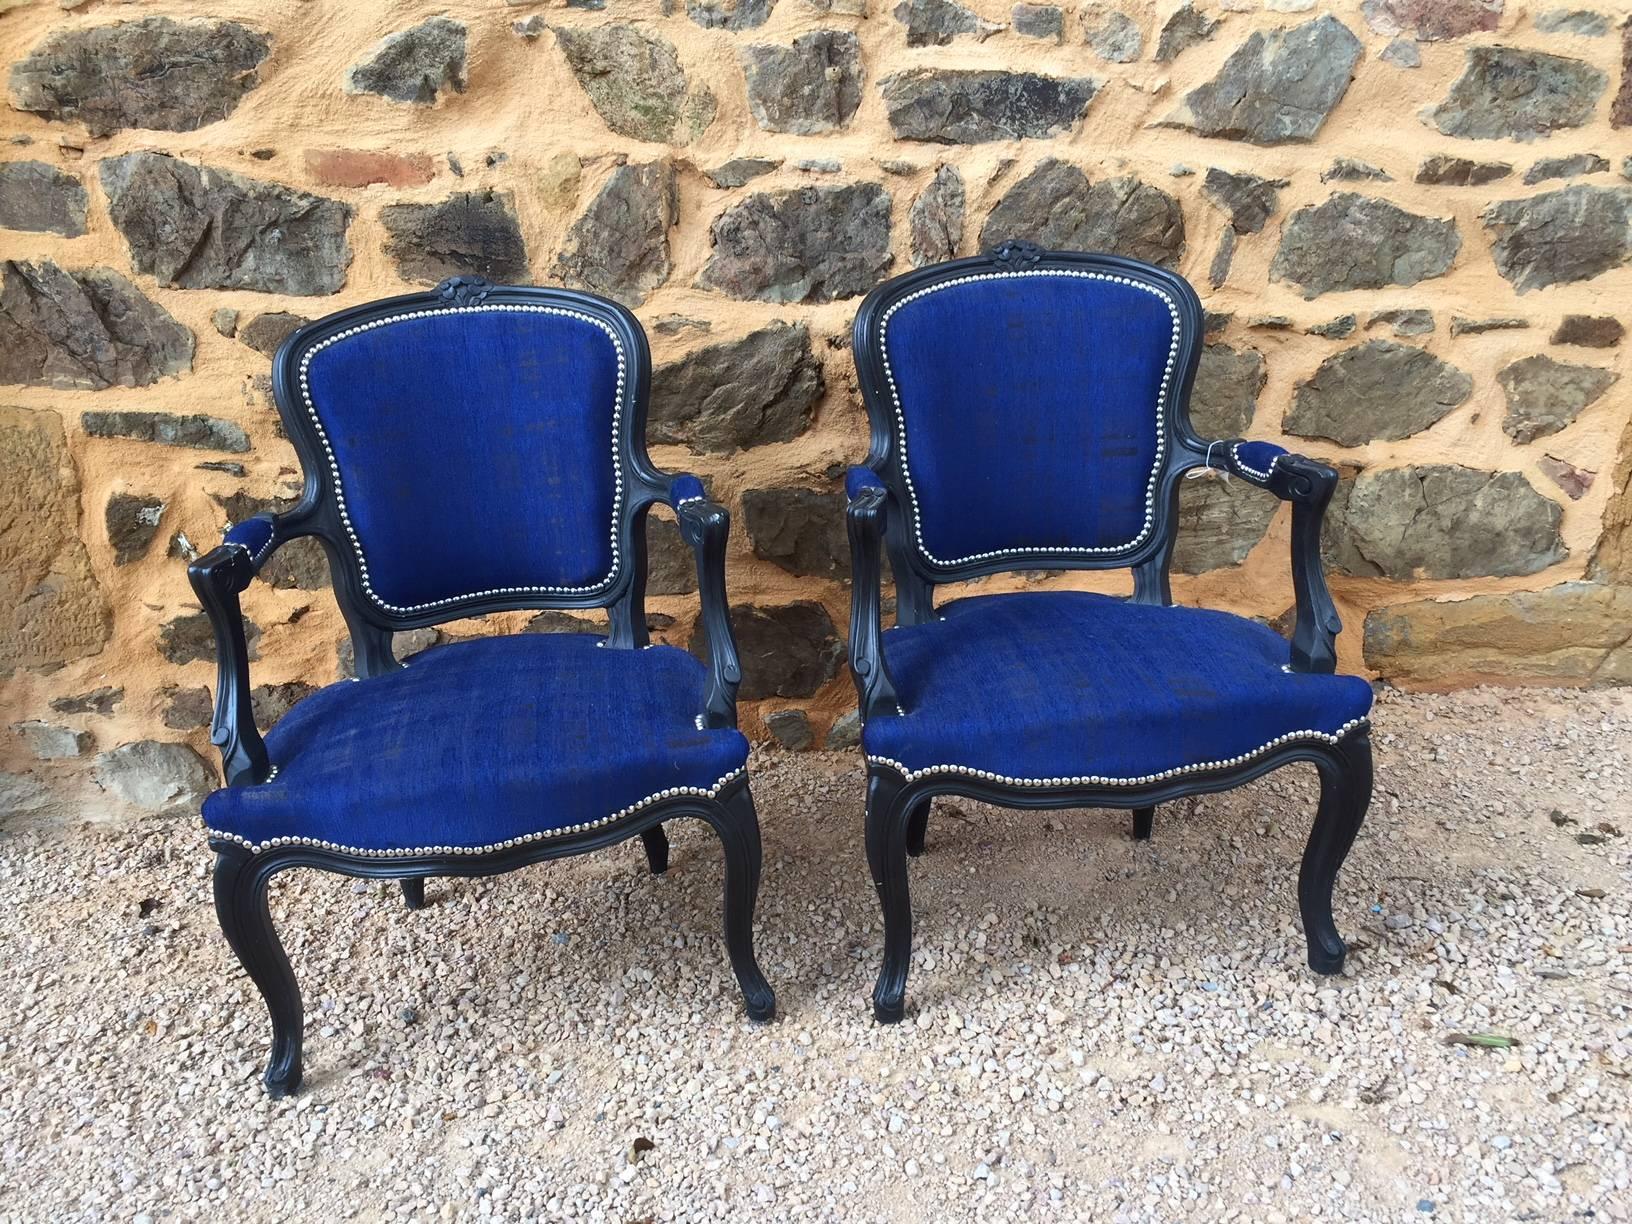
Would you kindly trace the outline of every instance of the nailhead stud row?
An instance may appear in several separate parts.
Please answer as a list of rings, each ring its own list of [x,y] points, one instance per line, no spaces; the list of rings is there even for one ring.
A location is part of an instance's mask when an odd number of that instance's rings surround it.
[[[1088,776],[1041,778],[1018,778],[960,765],[934,765],[913,771],[892,758],[868,755],[868,764],[890,767],[910,783],[929,776],[952,774],[1023,788],[1054,788],[1077,786],[1137,787],[1196,773],[1209,772],[1243,765],[1287,743],[1316,741],[1336,744],[1351,731],[1367,724],[1369,720],[1363,718],[1347,721],[1335,734],[1309,730],[1287,733],[1248,753],[1221,760],[1178,767],[1150,775],[1127,778]]]
[[[1153,528],[1156,490],[1165,455],[1168,401],[1181,338],[1181,324],[1177,306],[1169,295],[1157,287],[1126,276],[1071,269],[1034,269],[987,273],[960,277],[925,287],[895,302],[883,315],[879,324],[880,351],[895,417],[900,466],[912,509],[913,531],[920,553],[934,565],[955,566],[999,557],[1032,554],[1085,554],[1098,555],[1123,553],[1143,543]],[[922,535],[921,510],[909,468],[906,427],[899,389],[888,357],[887,326],[895,312],[920,298],[950,288],[980,281],[1016,277],[1059,277],[1097,280],[1139,288],[1162,300],[1173,319],[1170,343],[1156,403],[1156,454],[1146,487],[1144,524],[1138,534],[1125,544],[1109,546],[1043,547],[1029,546],[992,550],[950,560],[939,559],[928,548]]]
[[[624,476],[619,445],[627,370],[626,354],[616,332],[605,322],[585,313],[559,307],[514,303],[497,303],[460,307],[435,308],[412,311],[360,324],[323,339],[302,356],[299,375],[302,398],[327,458],[330,477],[342,522],[355,554],[364,591],[378,607],[397,614],[415,613],[494,596],[523,595],[582,595],[604,590],[616,580],[621,562],[618,532],[624,489]],[[612,342],[618,360],[611,437],[615,486],[610,529],[612,564],[608,575],[595,585],[578,587],[543,585],[494,588],[407,606],[392,605],[381,598],[372,587],[362,545],[349,516],[339,466],[314,403],[309,386],[308,367],[320,350],[360,333],[399,322],[430,317],[470,313],[505,313],[545,313],[577,319],[601,329]]]
[[[375,849],[345,845],[308,837],[278,837],[256,844],[234,833],[206,828],[208,839],[234,842],[257,854],[279,847],[307,847],[371,858],[396,858],[447,855],[483,855],[571,834],[591,831],[616,822],[664,800],[681,797],[715,798],[726,785],[743,776],[745,769],[737,769],[722,777],[710,788],[674,787],[662,790],[603,818],[521,836],[482,846],[441,846],[392,849]]]
[[[1250,466],[1241,460],[1240,451],[1241,443],[1236,443],[1231,449],[1232,458],[1235,464],[1242,472],[1255,479],[1266,482],[1271,478],[1275,466],[1283,456],[1278,454],[1272,458],[1270,469],[1261,471]]]

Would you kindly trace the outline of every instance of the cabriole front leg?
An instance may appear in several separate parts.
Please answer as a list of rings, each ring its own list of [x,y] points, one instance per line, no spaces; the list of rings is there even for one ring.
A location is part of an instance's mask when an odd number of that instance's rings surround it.
[[[873,996],[875,1017],[881,1023],[894,1023],[903,1019],[905,988],[911,956],[912,927],[907,860],[908,826],[913,803],[905,784],[884,773],[869,772],[866,820],[866,847],[872,879],[882,907],[884,927],[884,960]]]
[[[1301,865],[1299,884],[1299,902],[1308,948],[1308,963],[1313,971],[1325,975],[1338,974],[1344,966],[1347,948],[1337,930],[1332,913],[1332,896],[1336,878],[1365,818],[1372,791],[1372,753],[1368,731],[1360,729],[1334,748],[1332,755],[1318,763],[1321,780],[1320,804]]]
[[[302,1041],[303,1009],[299,988],[270,918],[267,891],[270,879],[277,869],[277,864],[235,848],[219,850],[214,875],[214,893],[218,919],[231,948],[262,995],[269,1011],[273,1030],[270,1054],[263,1082],[269,1095],[276,1099],[296,1092],[302,1080]]]

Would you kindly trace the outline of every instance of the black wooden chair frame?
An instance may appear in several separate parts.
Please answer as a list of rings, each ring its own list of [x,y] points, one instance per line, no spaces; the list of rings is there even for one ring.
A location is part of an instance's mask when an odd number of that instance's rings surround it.
[[[273,388],[280,415],[306,472],[302,497],[287,513],[256,515],[271,527],[266,544],[253,553],[242,544],[222,544],[189,566],[189,580],[215,632],[218,678],[212,730],[228,786],[257,785],[273,772],[251,708],[248,652],[239,597],[277,547],[299,537],[316,536],[327,554],[336,597],[353,643],[357,677],[364,681],[402,667],[392,652],[392,633],[470,616],[521,609],[606,609],[610,620],[606,648],[637,649],[648,644],[644,604],[647,563],[645,521],[653,504],[668,503],[695,554],[710,663],[697,724],[709,728],[734,727],[741,671],[724,588],[728,510],[702,497],[693,478],[662,473],[651,463],[643,445],[650,378],[650,352],[641,326],[624,307],[589,294],[551,288],[494,286],[476,277],[455,277],[431,291],[367,303],[303,326],[284,342],[274,359]],[[301,363],[316,344],[351,329],[405,314],[507,306],[567,309],[609,327],[628,358],[617,443],[623,490],[617,526],[621,562],[599,589],[575,594],[483,593],[410,614],[393,611],[371,595],[336,495],[325,441],[300,404]],[[302,1005],[299,989],[268,912],[267,884],[280,871],[307,866],[352,877],[400,879],[408,908],[423,906],[425,878],[496,875],[542,861],[587,853],[639,835],[654,875],[669,865],[664,821],[686,817],[705,820],[721,838],[725,859],[724,934],[728,955],[752,1019],[770,1019],[775,998],[754,958],[751,927],[762,865],[759,829],[746,777],[739,773],[713,791],[666,794],[634,810],[525,841],[473,850],[440,847],[421,852],[361,853],[299,839],[251,848],[235,838],[212,834],[216,912],[229,943],[265,999],[273,1024],[272,1050],[264,1082],[274,1098],[297,1090],[302,1076]]]
[[[896,584],[896,625],[917,625],[933,618],[936,585],[1022,569],[1132,569],[1135,603],[1168,605],[1180,483],[1187,471],[1210,465],[1293,504],[1291,567],[1297,611],[1287,665],[1294,671],[1332,673],[1341,624],[1324,578],[1320,556],[1321,522],[1339,480],[1334,469],[1299,455],[1283,454],[1265,471],[1242,464],[1234,440],[1203,440],[1189,424],[1188,404],[1204,336],[1203,308],[1192,288],[1178,275],[1138,261],[1102,254],[1045,251],[1029,243],[1008,242],[981,256],[926,267],[884,283],[867,296],[854,322],[853,353],[871,425],[867,465],[883,485],[864,488],[849,502],[847,520],[853,571],[850,660],[863,718],[899,710],[899,698],[887,668],[882,637],[882,541]],[[1079,552],[1030,550],[1023,561],[993,556],[949,565],[932,564],[913,543],[916,527],[897,442],[893,399],[885,364],[881,327],[893,305],[929,286],[969,276],[1016,275],[1056,269],[1121,277],[1161,290],[1177,307],[1180,337],[1152,523],[1141,544],[1110,556],[1086,557]],[[1309,736],[1271,745],[1248,757],[1142,779],[1012,779],[951,767],[910,772],[896,762],[869,758],[865,845],[885,924],[884,962],[874,993],[874,1013],[881,1023],[901,1020],[913,937],[907,859],[921,854],[933,799],[947,794],[1019,809],[1105,808],[1133,810],[1134,837],[1150,837],[1156,805],[1178,798],[1232,789],[1288,764],[1313,763],[1321,779],[1320,803],[1301,865],[1299,899],[1311,968],[1322,975],[1341,972],[1347,950],[1330,913],[1334,881],[1365,817],[1373,781],[1369,729],[1363,722],[1339,737]]]

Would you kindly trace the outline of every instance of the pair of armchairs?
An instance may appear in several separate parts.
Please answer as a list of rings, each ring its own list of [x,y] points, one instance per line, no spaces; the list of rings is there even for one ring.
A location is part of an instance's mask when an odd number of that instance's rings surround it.
[[[291,866],[400,881],[409,909],[423,904],[426,877],[488,875],[641,836],[652,872],[667,868],[666,820],[704,819],[725,847],[724,944],[753,1020],[770,1019],[775,999],[754,958],[751,929],[762,855],[734,702],[740,674],[724,583],[728,516],[694,476],[658,472],[643,446],[651,360],[642,330],[627,309],[587,294],[454,278],[434,291],[363,305],[301,327],[275,357],[275,400],[305,470],[304,496],[290,512],[245,520],[188,572],[216,633],[220,673],[212,732],[228,783],[204,803],[221,927],[270,1009],[274,1034],[265,1085],[277,1097],[301,1082],[302,1000],[267,910],[268,881]],[[1346,951],[1331,918],[1331,888],[1370,798],[1369,685],[1334,673],[1338,619],[1319,570],[1319,528],[1336,473],[1270,444],[1199,439],[1186,412],[1204,329],[1200,302],[1180,276],[1136,261],[1008,243],[988,255],[923,269],[879,286],[858,312],[853,347],[873,433],[867,464],[850,470],[848,528],[854,555],[850,655],[861,707],[867,768],[866,853],[885,918],[884,962],[873,1000],[879,1021],[901,1018],[912,935],[907,856],[922,852],[932,799],[952,793],[1020,808],[1107,807],[1133,810],[1135,836],[1148,838],[1158,803],[1229,788],[1290,762],[1313,762],[1323,784],[1298,890],[1312,968],[1337,973]],[[1297,623],[1290,645],[1266,626],[1224,613],[1172,606],[1168,580],[1180,477],[1198,466],[1216,467],[1291,502]],[[299,704],[263,739],[254,726],[240,596],[277,546],[304,535],[322,541],[355,651],[357,680],[330,685]],[[658,502],[670,507],[695,554],[709,661],[646,640],[645,515]],[[522,608],[606,608],[607,635],[519,634],[468,640],[397,660],[392,634],[459,618]],[[936,607],[935,587],[1013,569],[1132,569],[1131,599],[1062,591],[970,596]],[[896,583],[896,627],[882,629],[880,570],[887,551]]]

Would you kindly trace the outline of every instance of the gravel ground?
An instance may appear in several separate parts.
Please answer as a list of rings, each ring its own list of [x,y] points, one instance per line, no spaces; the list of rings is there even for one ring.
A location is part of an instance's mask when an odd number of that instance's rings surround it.
[[[671,826],[675,865],[663,880],[646,876],[639,844],[487,881],[433,881],[429,909],[409,914],[392,887],[303,872],[274,884],[274,909],[308,1001],[306,1084],[296,1099],[269,1103],[258,1084],[269,1027],[214,924],[202,836],[189,821],[157,821],[116,832],[22,832],[0,837],[5,956],[0,988],[0,1219],[654,1219],[1535,1220],[1632,1217],[1632,889],[1628,762],[1632,757],[1632,693],[1470,692],[1449,696],[1384,695],[1377,714],[1378,784],[1371,817],[1338,884],[1337,918],[1353,945],[1346,977],[1320,980],[1304,968],[1293,887],[1314,794],[1314,772],[1300,766],[1229,795],[1161,808],[1153,843],[1132,843],[1122,813],[1012,813],[943,800],[913,873],[919,933],[904,1025],[875,1027],[868,1003],[882,935],[860,848],[861,774],[855,757],[761,755],[754,778],[768,853],[758,928],[761,963],[780,996],[776,1023],[746,1023],[716,932],[721,860],[704,825]],[[1502,1034],[1510,1049],[1451,1044],[1452,1034]]]

